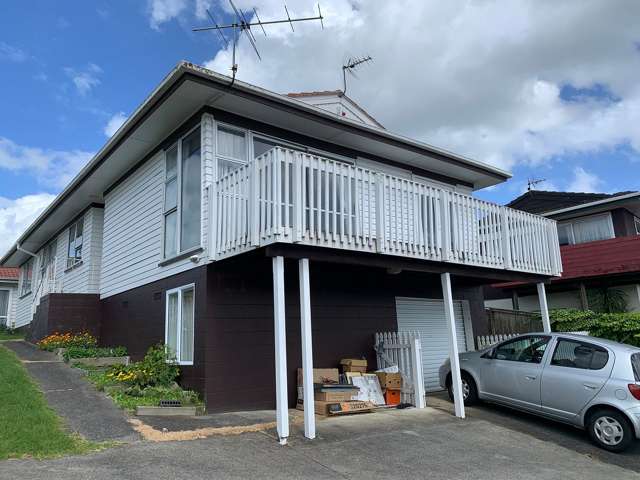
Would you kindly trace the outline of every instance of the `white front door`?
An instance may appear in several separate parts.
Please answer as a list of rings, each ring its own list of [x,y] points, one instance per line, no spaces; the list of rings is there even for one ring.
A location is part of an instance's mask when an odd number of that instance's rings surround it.
[[[398,327],[399,332],[419,332],[421,336],[424,383],[426,392],[440,390],[438,374],[439,368],[449,356],[449,339],[443,301],[439,299],[412,298],[407,297],[396,297],[396,307]],[[460,353],[473,348],[473,339],[468,305],[468,301],[454,300],[454,307],[458,346]]]

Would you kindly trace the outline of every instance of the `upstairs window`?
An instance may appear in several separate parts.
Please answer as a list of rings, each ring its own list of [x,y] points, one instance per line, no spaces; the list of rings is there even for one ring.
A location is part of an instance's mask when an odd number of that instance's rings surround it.
[[[194,285],[186,286],[167,291],[166,298],[166,310],[165,343],[169,352],[179,364],[185,365],[189,365],[193,364],[194,352],[194,305],[195,289]]]
[[[67,263],[67,268],[70,268],[82,261],[83,237],[84,220],[81,218],[69,228],[69,234],[68,252]]]
[[[558,224],[558,235],[560,245],[567,245],[578,244],[601,240],[609,239],[615,237],[611,215],[608,213],[604,214],[596,215],[560,222]]]
[[[164,257],[169,258],[178,254],[200,246],[201,242],[201,153],[200,128],[197,128],[165,151],[165,186],[164,209]]]
[[[31,293],[32,289],[32,280],[33,266],[34,260],[32,256],[21,268],[21,280],[20,295],[22,296]]]
[[[217,178],[220,178],[241,167],[247,163],[247,147],[246,134],[244,131],[224,126],[219,126],[217,130]]]

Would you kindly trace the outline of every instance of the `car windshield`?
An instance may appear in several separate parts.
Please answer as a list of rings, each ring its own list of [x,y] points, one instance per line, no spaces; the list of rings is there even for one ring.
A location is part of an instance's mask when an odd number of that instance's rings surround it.
[[[631,360],[635,377],[636,381],[640,382],[640,353],[636,353],[631,356]]]

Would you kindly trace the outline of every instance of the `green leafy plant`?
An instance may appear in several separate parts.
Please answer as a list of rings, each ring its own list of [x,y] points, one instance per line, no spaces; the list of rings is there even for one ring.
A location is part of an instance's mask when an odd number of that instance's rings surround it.
[[[592,289],[588,290],[587,295],[590,309],[598,313],[621,313],[627,311],[627,294],[621,289],[602,287],[604,288]]]
[[[179,368],[174,361],[173,356],[167,352],[164,345],[159,344],[150,348],[142,361],[133,363],[129,365],[117,365],[110,368],[106,375],[115,381],[125,384],[142,388],[153,386],[169,386],[173,384],[179,375]]]
[[[126,356],[127,352],[126,348],[121,346],[117,347],[100,348],[96,347],[89,347],[73,346],[68,348],[67,348],[63,356],[65,361],[69,361],[71,359],[90,358],[107,357],[117,357]]]
[[[587,331],[594,336],[632,345],[640,346],[640,313],[635,312],[617,313],[599,313],[589,310],[585,311],[569,309],[550,310],[550,318],[553,330],[562,332],[583,331]]]

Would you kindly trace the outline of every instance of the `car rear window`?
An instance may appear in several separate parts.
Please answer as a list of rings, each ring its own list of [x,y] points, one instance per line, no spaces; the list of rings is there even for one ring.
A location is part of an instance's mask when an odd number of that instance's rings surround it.
[[[636,353],[631,356],[631,360],[635,377],[636,381],[640,382],[640,353]]]

